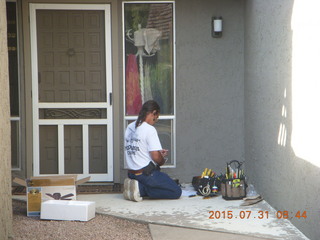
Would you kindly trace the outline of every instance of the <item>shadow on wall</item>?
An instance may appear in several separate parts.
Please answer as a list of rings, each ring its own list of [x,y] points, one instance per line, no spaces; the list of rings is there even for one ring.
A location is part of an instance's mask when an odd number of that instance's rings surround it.
[[[288,132],[286,124],[287,116],[287,108],[286,104],[287,94],[287,90],[285,87],[284,91],[283,96],[284,99],[281,112],[281,119],[282,121],[280,123],[278,135],[278,139],[277,141],[278,145],[285,147],[287,143],[287,132]]]

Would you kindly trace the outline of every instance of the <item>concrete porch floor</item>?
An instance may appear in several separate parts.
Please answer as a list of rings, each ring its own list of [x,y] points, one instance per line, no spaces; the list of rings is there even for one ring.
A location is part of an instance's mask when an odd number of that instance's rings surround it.
[[[215,239],[213,238],[228,240],[279,239],[308,239],[295,227],[287,219],[277,219],[276,212],[265,200],[250,206],[239,206],[244,201],[240,200],[226,201],[221,196],[205,199],[199,196],[193,197],[183,196],[177,200],[152,200],[146,199],[141,202],[134,202],[125,200],[121,194],[81,194],[77,196],[77,200],[86,201],[94,201],[96,204],[96,213],[105,214],[127,219],[143,222],[148,224],[153,240],[190,239]],[[208,218],[213,214],[209,211],[216,211],[216,219]],[[13,196],[13,198],[20,199],[26,199],[25,196]],[[228,220],[227,210],[233,215]],[[262,219],[259,219],[260,214],[263,211]]]
[[[239,206],[244,201],[240,200],[226,201],[221,196],[205,199],[199,196],[193,197],[183,196],[178,200],[154,200],[146,199],[141,202],[134,202],[125,200],[121,194],[93,194],[89,195],[78,195],[77,200],[92,201],[96,202],[96,213],[106,214],[122,218],[148,223],[153,239],[153,240],[176,239],[212,239],[215,237],[226,240],[239,239],[308,239],[289,221],[285,219],[277,219],[276,212],[265,200],[250,206]],[[215,211],[217,215],[215,219],[210,219],[212,212],[209,211]],[[233,215],[228,219],[227,211]]]

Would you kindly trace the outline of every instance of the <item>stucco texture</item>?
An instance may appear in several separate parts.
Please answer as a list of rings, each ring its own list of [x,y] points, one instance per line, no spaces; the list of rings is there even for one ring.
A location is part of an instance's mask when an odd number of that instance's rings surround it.
[[[313,157],[320,159],[316,150],[313,155],[310,146],[317,145],[319,133],[317,125],[312,122],[320,116],[317,98],[313,91],[319,92],[317,69],[310,76],[310,65],[314,63],[305,55],[298,57],[295,53],[300,50],[302,53],[311,52],[319,57],[320,51],[318,45],[307,39],[314,39],[316,33],[315,28],[303,32],[304,26],[300,27],[295,26],[295,21],[307,19],[305,26],[319,24],[319,20],[315,19],[313,10],[320,11],[319,4],[315,1],[289,0],[265,1],[247,0],[245,16],[245,107],[245,154],[247,171],[249,180],[271,205],[278,210],[288,211],[290,220],[295,225],[310,239],[320,239],[320,229],[314,226],[320,222],[319,211],[320,198],[318,193],[320,181],[320,170],[316,163],[311,161]],[[302,214],[305,210],[307,218],[298,218],[294,216],[299,210]],[[305,156],[298,150],[305,144]],[[297,136],[296,132],[303,133],[301,138]],[[301,15],[300,10],[309,9]],[[303,111],[307,108],[313,111]],[[307,63],[305,67],[302,63]],[[311,91],[306,91],[306,87]],[[307,138],[304,134],[309,134]]]
[[[243,41],[244,21],[243,16],[244,6],[243,1],[227,0],[228,1],[208,0],[195,1],[191,0],[177,0],[176,5],[176,106],[176,130],[177,169],[165,169],[171,176],[179,178],[180,182],[191,182],[193,176],[200,175],[204,168],[210,168],[219,173],[225,169],[226,162],[235,159],[244,161],[244,118],[243,114],[244,60],[244,45]],[[211,33],[211,19],[215,16],[223,16],[223,33],[222,38],[212,38]]]
[[[0,87],[1,91],[0,98],[0,154],[1,152],[0,161],[0,221],[0,239],[8,239],[12,234],[12,212],[11,189],[11,166],[10,162],[11,156],[10,145],[10,141],[9,102],[9,92],[8,69],[8,58],[6,22],[6,8],[5,1],[0,1],[0,71]]]

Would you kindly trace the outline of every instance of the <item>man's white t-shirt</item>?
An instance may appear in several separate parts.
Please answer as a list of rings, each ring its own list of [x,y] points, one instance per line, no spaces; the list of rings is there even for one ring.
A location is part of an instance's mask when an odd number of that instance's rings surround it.
[[[136,170],[140,169],[148,165],[150,161],[152,161],[149,151],[157,151],[162,150],[162,148],[156,129],[151,125],[145,122],[142,123],[139,127],[135,128],[136,122],[131,122],[128,126],[125,133],[125,163],[124,167],[127,169]]]

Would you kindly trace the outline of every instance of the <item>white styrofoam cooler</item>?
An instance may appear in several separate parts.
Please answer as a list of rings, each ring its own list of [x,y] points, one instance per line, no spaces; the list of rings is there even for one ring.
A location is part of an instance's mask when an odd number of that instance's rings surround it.
[[[41,203],[41,210],[40,217],[41,219],[56,220],[69,220],[88,221],[95,217],[95,202],[84,201],[64,200],[49,200]]]

